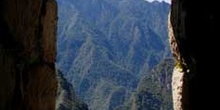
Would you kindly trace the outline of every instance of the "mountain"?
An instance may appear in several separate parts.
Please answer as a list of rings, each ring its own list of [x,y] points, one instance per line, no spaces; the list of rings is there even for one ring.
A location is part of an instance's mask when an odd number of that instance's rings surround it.
[[[154,2],[150,3],[144,0],[64,0],[58,0],[59,9],[58,12],[59,16],[58,23],[58,32],[57,45],[58,49],[57,62],[57,66],[62,72],[67,79],[74,87],[76,91],[76,94],[79,94],[80,98],[87,103],[90,110],[112,110],[120,106],[124,105],[125,102],[130,99],[132,94],[135,92],[141,78],[163,59],[171,56],[168,44],[167,23],[169,8],[169,4],[162,2]]]
[[[76,95],[74,90],[72,84],[71,84],[63,77],[63,73],[61,73],[58,69],[57,72],[57,76],[58,84],[56,100],[56,110],[88,110],[87,105],[80,100],[78,98]]]
[[[172,77],[172,73],[174,65],[174,63],[173,59],[166,59],[162,61],[156,66],[147,74],[143,75],[143,77],[140,81],[137,88],[137,92],[132,95],[130,102],[128,101],[126,105],[117,109],[120,110],[173,110],[172,97],[171,81]]]

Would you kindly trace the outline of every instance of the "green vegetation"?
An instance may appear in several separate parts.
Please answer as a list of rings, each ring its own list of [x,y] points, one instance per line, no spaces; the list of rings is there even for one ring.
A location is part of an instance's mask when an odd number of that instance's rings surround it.
[[[131,98],[130,102],[127,102],[129,103],[125,105],[126,110],[131,110],[127,108],[132,108],[132,110],[146,110],[144,109],[151,110],[172,110],[172,101],[171,86],[172,72],[174,64],[172,59],[167,59],[163,61],[162,61],[154,68],[153,68],[149,74],[145,74],[143,78],[141,80],[138,86],[137,91]]]
[[[123,108],[124,104],[132,102],[128,102],[136,91],[140,81],[153,68],[162,60],[171,56],[167,38],[167,20],[169,9],[169,4],[156,2],[152,3],[147,2],[144,0],[58,0],[59,8],[59,16],[57,46],[58,46],[57,67],[63,72],[65,77],[74,87],[76,92],[83,101],[88,104],[89,109],[94,110],[111,110]],[[149,102],[159,102],[154,106],[161,105],[160,96],[154,95],[153,91],[159,91],[160,82],[148,82],[149,96]]]
[[[61,73],[58,69],[57,72],[58,88],[56,99],[56,110],[88,110],[88,109],[87,105],[80,100],[78,98],[76,95],[74,90],[71,84],[67,82],[67,80],[63,77],[63,73]]]
[[[175,61],[175,67],[182,70],[183,68],[183,63],[182,65],[179,61]]]

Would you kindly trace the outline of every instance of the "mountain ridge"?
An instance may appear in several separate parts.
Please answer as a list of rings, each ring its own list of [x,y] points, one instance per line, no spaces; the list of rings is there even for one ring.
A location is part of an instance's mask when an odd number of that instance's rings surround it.
[[[167,37],[167,17],[169,9],[169,4],[163,3],[159,4],[151,3],[141,0],[136,1],[130,0],[112,1],[106,0],[87,0],[79,1],[75,0],[71,1],[64,1],[58,0],[58,4],[60,4],[58,28],[58,46],[57,67],[61,70],[68,81],[73,84],[77,94],[79,94],[80,98],[88,104],[91,109],[98,110],[110,110],[124,104],[125,100],[129,99],[131,94],[135,91],[140,79],[142,75],[148,72],[164,58],[171,57]],[[97,101],[100,103],[105,103],[103,107],[99,107],[93,103]],[[103,90],[97,89],[101,87],[104,88]],[[116,96],[120,97],[116,100]],[[97,96],[97,100],[93,98]],[[116,103],[118,99],[120,102]],[[106,93],[102,91],[108,91]]]

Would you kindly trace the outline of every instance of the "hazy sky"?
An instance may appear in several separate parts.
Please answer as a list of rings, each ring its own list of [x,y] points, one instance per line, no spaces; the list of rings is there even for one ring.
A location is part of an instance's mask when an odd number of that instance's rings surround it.
[[[159,1],[164,1],[168,3],[171,3],[171,0],[156,0]],[[154,0],[146,0],[151,2],[152,1],[156,1]]]

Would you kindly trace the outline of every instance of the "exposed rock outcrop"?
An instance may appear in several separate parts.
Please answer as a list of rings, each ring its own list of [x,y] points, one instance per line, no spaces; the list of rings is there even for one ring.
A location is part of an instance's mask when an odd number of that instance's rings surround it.
[[[209,75],[208,73],[213,73],[214,68],[213,61],[217,61],[218,56],[216,56],[215,52],[210,50],[216,50],[215,48],[218,40],[214,36],[218,35],[216,29],[214,25],[217,24],[215,20],[215,12],[217,3],[215,1],[209,2],[205,2],[203,1],[199,2],[187,0],[172,0],[170,20],[171,23],[169,27],[171,45],[171,49],[176,60],[176,68],[178,67],[182,69],[183,77],[177,80],[173,80],[173,92],[181,92],[179,93],[173,93],[174,105],[175,110],[198,110],[202,106],[203,108],[207,107],[210,109],[216,104],[209,104],[203,99],[207,100],[214,96],[214,92],[210,92],[212,89],[205,85],[213,85],[217,83],[213,83],[216,74]],[[180,73],[174,69],[173,77]],[[181,87],[175,87],[182,85]],[[206,81],[211,80],[212,81]]]
[[[55,0],[1,0],[0,3],[0,77],[0,110],[55,110],[55,100],[57,84],[54,64],[56,55],[56,38],[57,12],[57,6]]]
[[[63,73],[61,73],[58,69],[57,71],[57,75],[58,83],[57,94],[56,99],[57,97],[56,104],[56,110],[88,110],[88,109],[87,105],[80,100],[79,99],[76,95],[73,87],[72,84],[71,84],[64,78]]]

